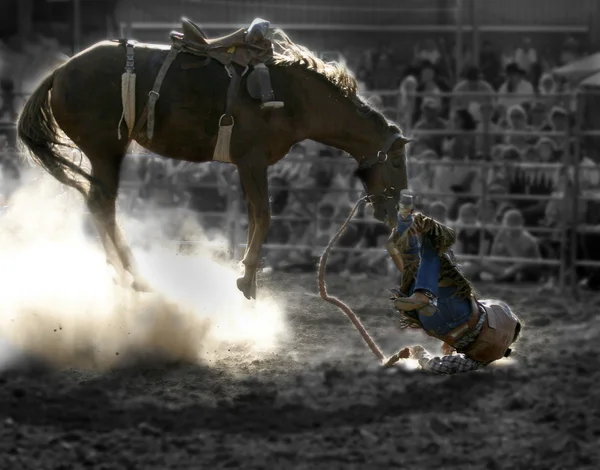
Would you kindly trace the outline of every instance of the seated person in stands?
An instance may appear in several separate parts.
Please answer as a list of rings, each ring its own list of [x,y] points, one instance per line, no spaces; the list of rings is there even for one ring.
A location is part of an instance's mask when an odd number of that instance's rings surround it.
[[[269,178],[269,184],[271,196],[271,213],[273,217],[282,216],[290,216],[287,210],[290,191],[286,178],[280,175],[276,175]],[[289,243],[291,238],[291,231],[290,222],[286,220],[277,220],[276,218],[272,220],[265,240],[265,244],[284,245]],[[291,251],[277,248],[270,249],[264,247],[265,259],[265,265],[276,271],[285,266]]]
[[[510,346],[518,339],[521,329],[520,320],[505,302],[479,299],[473,287],[458,268],[451,250],[456,237],[454,231],[430,218],[411,211],[410,215],[399,213],[399,220],[394,232],[394,243],[404,267],[399,289],[392,289],[394,306],[398,310],[402,328],[422,329],[426,334],[443,342],[442,350],[445,355],[438,357],[431,355],[420,345],[409,347],[399,352],[396,357],[410,357],[417,359],[422,369],[443,374],[450,374],[480,369],[497,360],[510,355]]]
[[[448,214],[448,210],[446,206],[443,202],[439,201],[434,201],[436,202],[431,203],[427,209],[427,215],[436,221],[442,224],[449,224]]]
[[[456,224],[456,230],[457,234],[455,246],[455,251],[457,255],[489,256],[494,237],[492,232],[480,226],[481,220],[478,207],[472,203],[465,203],[460,207]],[[484,270],[485,260],[470,260],[461,261],[461,267],[466,277],[473,280],[480,280],[480,275]]]
[[[468,109],[478,121],[481,114],[481,107],[485,104],[491,104],[495,95],[495,91],[491,85],[486,81],[483,78],[478,67],[472,65],[466,67],[464,75],[464,80],[460,81],[454,88],[453,93],[456,93],[452,100],[451,109]]]
[[[491,149],[502,141],[502,135],[498,133],[502,131],[502,127],[493,121],[495,110],[493,103],[485,102],[480,106],[480,119],[478,122],[476,130],[478,132],[487,132],[490,134],[480,134],[476,135],[475,139],[476,153],[483,153],[485,157],[491,155]]]
[[[293,258],[296,265],[303,264],[310,270],[314,270],[324,249],[340,227],[338,219],[346,216],[347,205],[341,204],[339,198],[340,193],[333,193],[326,196],[319,205],[317,220],[310,224],[303,237],[298,243],[309,248],[298,251]],[[336,248],[351,249],[359,247],[362,237],[362,227],[357,224],[349,224],[332,249],[328,261],[327,268],[328,272],[339,273],[346,271],[349,267],[348,263],[354,253],[350,251],[337,251]]]
[[[529,114],[529,122],[531,130],[536,131],[542,131],[549,130],[548,114],[548,110],[546,104],[542,101],[537,101],[532,104]]]
[[[471,113],[466,109],[455,109],[452,113],[451,129],[461,132],[452,136],[445,141],[443,145],[445,154],[449,155],[451,159],[458,160],[473,159],[476,155],[476,137],[473,133],[477,128],[477,123]]]
[[[489,255],[494,236],[489,232],[484,230],[482,236],[482,229],[480,225],[477,206],[473,203],[465,203],[460,207],[456,224],[457,238],[455,251],[460,254],[475,255]]]
[[[558,161],[558,158],[556,142],[548,137],[540,138],[535,147],[537,151],[540,161],[544,163],[553,163]]]
[[[541,259],[539,244],[536,238],[529,233],[524,227],[524,219],[522,213],[515,209],[510,209],[504,215],[501,228],[494,239],[491,251],[492,256],[512,258],[525,258],[533,260]],[[491,263],[485,267],[497,282],[536,282],[540,280],[543,269],[539,265],[525,261],[509,262],[497,262]]]
[[[528,124],[528,118],[525,109],[520,105],[513,105],[507,110],[508,131],[515,131],[526,132],[531,130]],[[520,135],[508,135],[504,138],[507,145],[511,145],[517,148],[521,152],[525,150],[529,145],[533,145],[538,138],[534,136]]]
[[[436,181],[435,162],[440,160],[439,156],[432,149],[427,149],[419,155],[408,159],[409,171],[410,177],[409,182],[409,186],[412,192],[417,195],[417,204],[422,205],[429,205],[431,197],[428,195],[436,192]]]
[[[566,136],[562,137],[550,137],[555,142],[558,149],[564,151],[568,138],[567,134],[569,127],[569,117],[567,111],[561,107],[556,106],[551,109],[549,114],[550,128],[549,130],[556,132],[564,132]]]
[[[369,275],[388,275],[390,266],[388,253],[383,249],[379,252],[370,251],[357,254],[351,257],[348,263],[348,271],[362,273]],[[367,249],[380,249],[386,244],[390,234],[390,230],[388,226],[374,218],[373,213],[373,208],[369,203],[364,210],[362,236],[360,247]]]
[[[448,129],[448,123],[438,115],[440,111],[439,101],[433,98],[424,98],[421,108],[422,112],[422,117],[416,124],[413,130],[414,135],[418,140],[428,148],[435,151],[439,156],[442,152],[442,146],[444,139],[444,134],[432,135],[419,134],[419,131],[442,131]]]

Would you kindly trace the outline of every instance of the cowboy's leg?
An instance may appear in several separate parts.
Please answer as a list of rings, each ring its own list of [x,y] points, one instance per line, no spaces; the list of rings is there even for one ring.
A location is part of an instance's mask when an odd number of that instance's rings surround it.
[[[438,286],[440,273],[441,263],[440,257],[433,246],[428,235],[424,235],[421,250],[421,261],[416,276],[414,287],[413,291],[427,291],[437,298],[439,293]]]
[[[254,69],[257,70],[259,81],[261,93],[261,99],[262,103],[261,108],[280,108],[284,107],[284,102],[276,100],[271,81],[270,72],[267,66],[263,63],[260,63],[256,65],[255,64]]]
[[[422,245],[420,252],[420,263],[415,278],[412,295],[408,297],[396,299],[394,303],[397,309],[405,311],[419,310],[424,315],[432,315],[437,309],[437,297],[439,293],[438,287],[441,264],[440,257],[431,242],[428,235],[424,235]]]

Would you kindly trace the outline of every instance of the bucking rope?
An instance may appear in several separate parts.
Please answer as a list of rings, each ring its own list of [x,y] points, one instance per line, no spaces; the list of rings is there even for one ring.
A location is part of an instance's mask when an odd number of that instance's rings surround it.
[[[325,275],[326,265],[330,250],[346,228],[362,203],[366,202],[370,196],[365,196],[357,201],[354,207],[345,221],[329,242],[320,258],[318,273],[318,282],[320,297],[324,300],[334,305],[344,312],[356,328],[363,339],[380,362],[384,367],[388,367],[396,363],[399,359],[408,357],[406,348],[386,359],[384,355],[356,315],[349,306],[339,299],[328,295],[325,280]]]

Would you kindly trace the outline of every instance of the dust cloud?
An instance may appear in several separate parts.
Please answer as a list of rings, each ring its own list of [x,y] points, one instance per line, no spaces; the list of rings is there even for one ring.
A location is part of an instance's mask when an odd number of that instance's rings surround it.
[[[156,236],[157,215],[150,212],[153,224],[119,218],[128,241],[151,238],[150,249],[133,248],[141,272],[153,289],[154,293],[138,293],[127,287],[114,268],[108,265],[101,244],[85,233],[85,211],[82,197],[73,190],[62,187],[46,174],[24,184],[12,197],[0,218],[0,370],[9,367],[22,357],[35,358],[54,368],[76,368],[88,370],[105,370],[143,360],[199,362],[209,363],[235,351],[253,357],[274,350],[286,333],[284,305],[269,298],[267,292],[261,289],[258,301],[247,301],[237,289],[235,281],[240,269],[215,260],[213,248],[205,248],[190,256],[177,255],[177,246]],[[159,223],[165,225],[172,222],[162,216]]]

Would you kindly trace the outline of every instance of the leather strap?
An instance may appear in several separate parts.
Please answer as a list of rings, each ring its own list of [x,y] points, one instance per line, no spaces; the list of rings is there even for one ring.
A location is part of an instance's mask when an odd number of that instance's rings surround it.
[[[125,44],[126,46],[126,65],[125,69],[126,73],[135,73],[134,50],[137,41],[133,40],[127,40]]]
[[[180,47],[172,46],[159,71],[155,79],[152,89],[149,93],[149,97],[145,107],[136,124],[132,132],[132,136],[135,137],[140,131],[147,120],[147,136],[149,140],[151,140],[154,132],[155,114],[155,106],[157,101],[160,96],[159,92],[165,77],[172,63],[180,51]]]
[[[359,165],[359,169],[367,169],[379,163],[384,163],[387,161],[388,155],[387,155],[395,141],[401,138],[406,138],[400,133],[394,133],[387,138],[384,143],[381,150],[375,155],[370,157],[363,156],[360,161]]]
[[[230,82],[227,91],[225,112],[220,121],[220,125],[229,125],[233,124],[233,109],[238,96],[242,78],[248,72],[248,68],[247,66],[240,76],[236,71],[233,65],[230,64],[225,66],[225,68],[230,78]],[[223,118],[227,119],[230,122],[223,124]]]
[[[475,299],[471,297],[470,299],[471,313],[469,317],[468,321],[459,326],[455,328],[446,335],[439,337],[441,340],[454,347],[456,343],[460,341],[464,336],[468,332],[473,330],[479,321],[481,316],[481,311],[479,305]]]

